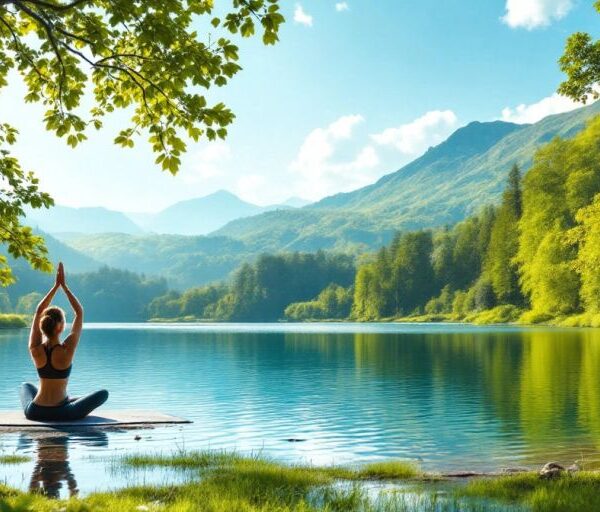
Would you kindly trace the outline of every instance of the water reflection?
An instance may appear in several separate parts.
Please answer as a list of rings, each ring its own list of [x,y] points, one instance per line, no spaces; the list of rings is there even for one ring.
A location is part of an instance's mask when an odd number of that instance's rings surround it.
[[[35,461],[28,490],[53,498],[60,498],[62,493],[69,497],[77,496],[79,492],[76,478],[71,468],[69,457],[69,444],[98,447],[108,447],[108,437],[105,432],[93,430],[87,430],[75,433],[71,433],[54,430],[46,432],[21,433],[18,444],[19,449],[30,452],[33,444],[35,451]]]
[[[386,426],[387,435],[393,434],[400,423],[413,431],[424,427],[440,440],[449,430],[494,433],[493,445],[503,444],[505,452],[520,450],[525,452],[524,463],[538,464],[545,457],[562,457],[568,460],[585,452],[588,464],[599,467],[600,431],[600,330],[572,330],[531,329],[520,331],[510,331],[391,334],[355,333],[350,347],[346,335],[317,335],[285,334],[287,351],[299,353],[315,350],[327,361],[339,361],[351,350],[355,371],[355,375],[347,375],[348,383],[337,382],[352,403],[360,399],[351,393],[361,393],[374,382],[374,375],[381,379],[379,389],[370,389],[373,408],[381,412],[380,423]],[[461,444],[458,435],[452,445],[442,447],[454,452]],[[399,406],[409,409],[411,418],[394,409]],[[365,380],[362,387],[354,389],[358,379]]]

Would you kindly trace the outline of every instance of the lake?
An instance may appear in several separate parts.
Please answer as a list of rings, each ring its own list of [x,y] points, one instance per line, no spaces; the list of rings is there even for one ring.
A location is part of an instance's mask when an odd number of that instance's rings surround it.
[[[219,324],[213,325],[87,324],[73,366],[71,394],[76,395],[107,387],[111,394],[105,409],[154,409],[192,419],[193,424],[141,430],[53,432],[48,434],[0,433],[0,454],[25,454],[33,461],[14,466],[0,466],[0,481],[25,489],[42,481],[62,496],[77,487],[81,492],[185,477],[147,470],[133,475],[120,473],[110,461],[126,453],[171,452],[181,449],[227,449],[266,454],[281,460],[322,464],[354,464],[390,458],[416,460],[426,471],[493,470],[509,466],[534,467],[553,459],[568,464],[580,459],[588,467],[600,467],[600,329],[565,329],[454,325],[325,323],[321,324]],[[19,409],[17,390],[22,381],[37,381],[27,351],[27,331],[0,331],[0,409]]]

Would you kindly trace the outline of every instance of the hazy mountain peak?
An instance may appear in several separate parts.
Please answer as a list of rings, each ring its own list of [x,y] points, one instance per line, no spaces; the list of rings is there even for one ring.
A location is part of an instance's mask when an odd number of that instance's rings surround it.
[[[57,205],[49,209],[26,209],[26,223],[49,233],[79,232],[90,233],[117,232],[133,234],[141,233],[142,229],[123,213],[102,207],[83,207],[77,208]]]

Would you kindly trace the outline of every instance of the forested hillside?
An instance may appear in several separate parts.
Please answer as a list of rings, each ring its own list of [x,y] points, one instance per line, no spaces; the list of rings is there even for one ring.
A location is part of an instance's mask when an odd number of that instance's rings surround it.
[[[494,203],[501,195],[507,171],[516,163],[524,172],[530,167],[535,150],[556,136],[570,138],[584,127],[586,120],[600,111],[600,102],[568,113],[550,116],[532,125],[516,125],[502,122],[472,123],[457,131],[443,143],[429,150],[421,157],[397,171],[382,178],[374,184],[352,192],[333,196],[295,211],[272,212],[235,221],[220,229],[217,234],[240,239],[259,250],[299,250],[376,248],[383,242],[389,242],[396,230],[434,227],[457,222],[476,212],[484,205]]]
[[[353,260],[350,256],[328,254],[321,252],[313,254],[262,255],[252,264],[246,263],[237,271],[228,285],[208,286],[189,290],[182,294],[172,292],[153,301],[149,307],[149,314],[155,318],[181,318],[185,317],[229,321],[275,321],[283,317],[286,306],[293,302],[310,299],[331,283],[339,283],[344,286],[349,286],[354,279],[355,270]]]
[[[220,288],[213,302],[205,301],[200,311],[188,306],[184,314],[226,320],[270,320],[284,316],[296,320],[350,317],[356,320],[377,320],[428,314],[428,319],[469,320],[488,322],[522,321],[527,322],[553,321],[571,325],[600,325],[600,145],[600,117],[590,122],[587,128],[571,139],[555,138],[537,151],[531,168],[523,178],[517,164],[504,170],[505,187],[499,205],[489,205],[453,227],[399,232],[392,241],[360,264],[353,279],[347,279],[352,261],[322,256],[325,267],[305,269],[299,262],[311,261],[309,255],[261,258],[257,264],[243,267],[229,285]],[[297,276],[312,276],[316,273],[321,281],[310,280],[310,286]],[[318,284],[322,286],[309,297],[309,288]],[[183,304],[182,297],[164,298]],[[168,312],[158,307],[153,313]]]
[[[585,130],[570,140],[556,138],[537,152],[531,169],[520,184],[518,169],[513,167],[499,208],[489,208],[448,230],[411,232],[398,236],[391,245],[380,250],[374,259],[358,268],[354,294],[353,317],[365,320],[424,313],[447,314],[449,318],[467,318],[475,312],[480,320],[497,321],[520,320],[530,322],[567,319],[568,324],[600,325],[600,166],[600,118],[596,118]]]
[[[170,287],[177,289],[184,289],[224,279],[243,262],[256,256],[243,242],[224,237],[216,237],[172,235],[132,235],[113,233],[95,235],[82,235],[66,239],[66,243],[81,253],[91,255],[111,267],[125,269],[134,272],[167,278]]]

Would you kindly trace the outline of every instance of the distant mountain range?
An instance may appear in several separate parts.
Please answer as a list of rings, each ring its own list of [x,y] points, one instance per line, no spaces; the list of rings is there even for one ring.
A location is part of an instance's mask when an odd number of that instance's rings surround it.
[[[84,234],[117,233],[132,234],[153,233],[162,234],[203,235],[216,230],[233,220],[269,211],[296,208],[308,204],[303,199],[293,197],[281,204],[263,207],[246,202],[227,191],[221,190],[206,196],[178,202],[157,213],[126,213],[99,207],[74,208],[58,205],[48,210],[40,210],[28,209],[27,214],[27,223],[48,233],[65,235]]]
[[[75,267],[86,268],[104,264],[137,272],[166,276],[171,287],[182,289],[225,278],[244,261],[249,261],[261,252],[328,249],[357,252],[374,249],[387,242],[397,230],[436,226],[455,223],[486,204],[496,201],[502,193],[510,167],[516,163],[525,171],[530,167],[536,149],[556,136],[570,138],[582,129],[588,119],[600,112],[600,102],[568,113],[550,116],[532,125],[518,125],[499,121],[471,123],[455,132],[445,141],[399,170],[383,177],[374,184],[348,193],[338,194],[297,209],[287,205],[264,208],[246,203],[228,192],[218,192],[209,196],[179,203],[146,219],[102,209],[71,209],[59,207],[43,213],[38,219],[47,232],[80,232],[56,235],[76,252],[66,253],[67,247],[52,239],[51,255],[72,258]],[[166,229],[188,233],[210,230],[212,226],[224,223],[229,218],[235,219],[206,236],[184,236],[173,234],[156,234]]]
[[[230,192],[221,190],[207,196],[181,201],[155,214],[128,214],[131,219],[145,231],[160,234],[203,235],[219,229],[231,221],[269,211],[294,208],[296,204],[301,204],[302,200],[298,198],[292,198],[282,204],[263,207],[242,200]]]
[[[524,172],[531,166],[533,156],[537,148],[557,136],[569,138],[582,129],[588,119],[600,112],[600,101],[591,105],[566,113],[550,116],[532,125],[518,125],[499,121],[489,122],[473,122],[453,133],[448,139],[397,171],[383,177],[373,184],[351,192],[334,195],[300,209],[288,211],[273,211],[233,221],[213,234],[243,240],[255,250],[267,251],[282,250],[352,249],[356,250],[373,248],[389,240],[395,231],[455,223],[485,205],[497,200],[503,190],[509,170],[516,162]]]
[[[28,209],[26,220],[28,224],[48,233],[76,232],[89,233],[119,232],[131,234],[139,234],[144,231],[123,213],[100,207],[93,207],[75,208],[57,205],[49,209]]]

